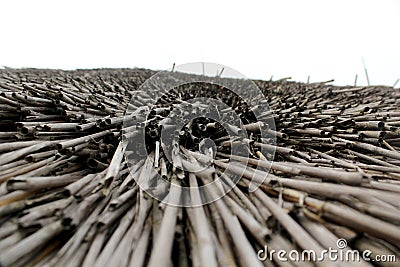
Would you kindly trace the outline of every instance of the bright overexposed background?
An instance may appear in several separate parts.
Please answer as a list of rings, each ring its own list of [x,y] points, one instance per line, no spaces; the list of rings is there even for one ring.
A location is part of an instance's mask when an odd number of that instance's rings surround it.
[[[330,1],[239,1],[136,1],[34,0],[0,1],[0,66],[15,67],[55,68],[66,69],[112,67],[141,67],[159,70],[171,68],[173,63],[180,64],[199,61],[214,62],[234,68],[250,78],[277,79],[290,76],[293,80],[304,81],[316,82],[335,79],[335,84],[341,85],[354,84],[355,75],[358,74],[358,85],[366,84],[362,58],[368,71],[371,84],[393,85],[400,76],[400,1],[368,1],[364,0]]]

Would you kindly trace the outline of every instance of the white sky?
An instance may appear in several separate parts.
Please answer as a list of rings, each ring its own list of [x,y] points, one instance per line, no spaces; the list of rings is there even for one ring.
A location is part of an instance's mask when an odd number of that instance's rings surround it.
[[[366,84],[362,62],[364,58],[372,84],[393,85],[400,76],[400,37],[399,33],[400,19],[400,1],[349,1],[248,1],[241,3],[230,1],[100,1],[11,0],[0,2],[0,66],[73,69],[78,68],[121,67],[142,67],[160,70],[171,68],[173,63],[180,64],[202,61],[219,63],[230,67],[251,78],[269,79],[272,75],[277,79],[289,76],[298,81],[306,81],[309,74],[311,82],[335,79],[335,84],[354,84],[354,76],[358,73],[358,84]]]

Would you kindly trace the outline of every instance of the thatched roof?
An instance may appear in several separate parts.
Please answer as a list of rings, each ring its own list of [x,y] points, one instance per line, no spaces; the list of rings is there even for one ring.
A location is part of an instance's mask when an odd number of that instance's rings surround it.
[[[372,251],[372,255],[400,255],[400,90],[381,86],[357,87],[337,87],[321,83],[305,84],[286,81],[254,81],[264,94],[272,111],[264,116],[274,120],[276,128],[261,127],[254,130],[254,123],[248,114],[253,107],[242,106],[228,94],[226,98],[220,91],[214,95],[235,107],[237,114],[242,118],[250,137],[246,139],[225,138],[223,131],[211,130],[222,126],[206,120],[194,123],[199,130],[185,129],[180,135],[185,141],[187,161],[198,158],[196,152],[190,152],[206,135],[215,141],[217,152],[206,175],[177,170],[157,147],[160,114],[177,99],[185,100],[180,92],[172,92],[164,103],[157,104],[152,131],[147,137],[150,156],[146,159],[128,162],[129,157],[120,156],[128,149],[122,137],[130,132],[122,129],[124,112],[141,84],[156,72],[142,69],[111,69],[66,71],[25,69],[19,70],[7,69],[0,72],[0,266],[7,266],[255,266],[306,265],[306,263],[280,261],[276,255],[265,261],[257,260],[257,252],[266,245],[272,250],[313,250],[318,253],[330,247],[336,250],[338,238],[348,241],[345,250]],[[200,201],[226,190],[227,194],[218,200],[196,208],[171,206],[149,196],[136,182],[147,178],[149,187],[156,182],[150,169],[155,165],[158,173],[173,183],[194,187],[206,184],[225,171],[216,185],[203,192],[195,190],[190,195],[192,201]],[[231,157],[228,152],[236,145],[244,143],[249,146],[250,160],[240,156]],[[182,192],[177,188],[166,188],[160,196],[163,200],[179,199]],[[253,179],[263,182],[255,191],[249,193],[249,182]],[[150,96],[142,95],[133,106],[145,105]],[[230,192],[233,181],[239,175],[243,176]],[[259,131],[263,131],[269,138],[260,138]],[[361,260],[358,265],[371,265]],[[208,110],[205,105],[195,109]],[[202,133],[200,124],[207,125]],[[331,264],[344,265],[343,261]]]

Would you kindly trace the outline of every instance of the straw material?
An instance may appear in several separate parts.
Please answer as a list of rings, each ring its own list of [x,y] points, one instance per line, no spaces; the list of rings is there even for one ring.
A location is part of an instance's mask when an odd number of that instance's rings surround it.
[[[175,90],[158,103],[144,92],[137,95],[140,86],[156,72],[143,69],[112,69],[68,71],[25,69],[7,69],[0,72],[0,266],[291,266],[296,265],[343,266],[344,263],[324,261],[312,262],[279,261],[276,254],[264,261],[257,259],[257,252],[267,244],[270,250],[314,250],[317,254],[330,247],[336,250],[339,237],[347,241],[347,250],[371,250],[373,254],[400,255],[400,90],[389,87],[379,86],[357,87],[335,87],[324,83],[304,84],[287,81],[254,81],[266,98],[271,111],[262,113],[261,117],[275,120],[276,128],[266,126],[249,115],[256,107],[246,106],[226,91],[209,87],[204,94],[224,101],[232,106],[244,124],[243,130],[230,123],[223,124],[203,118],[196,119],[176,133],[182,140],[177,148],[185,157],[175,156],[173,166],[167,157],[159,138],[159,129],[170,129],[176,122],[167,118],[172,108],[185,98],[201,91],[201,84]],[[141,108],[148,103],[155,103],[146,132],[149,156],[133,162],[124,156],[137,152],[125,140],[139,135],[136,126],[122,129],[127,106]],[[146,189],[165,201],[177,203],[185,196],[179,186],[193,187],[189,200],[196,203],[216,198],[224,191],[225,196],[204,206],[190,208],[168,205],[147,195]],[[230,151],[241,145],[248,146],[250,157],[230,155]],[[192,105],[192,109],[207,114],[211,108],[205,103]],[[157,173],[176,186],[166,187],[157,180]],[[238,136],[245,131],[249,138],[229,137],[224,128]],[[215,148],[201,141],[206,137],[213,140]],[[212,183],[204,192],[196,187]],[[361,261],[352,265],[369,266],[369,262]],[[261,184],[257,189],[251,188],[253,181]],[[200,172],[190,171],[200,166],[205,168]],[[141,116],[139,111],[129,119]],[[186,167],[184,172],[175,164]],[[235,79],[225,79],[234,85]]]

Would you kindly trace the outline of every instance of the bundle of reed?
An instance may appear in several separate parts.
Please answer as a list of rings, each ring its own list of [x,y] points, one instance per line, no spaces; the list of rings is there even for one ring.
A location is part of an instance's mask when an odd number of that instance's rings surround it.
[[[398,262],[400,251],[400,90],[382,86],[354,87],[338,87],[322,83],[306,84],[291,82],[286,79],[275,81],[254,81],[265,96],[272,111],[261,114],[263,118],[274,119],[276,128],[266,127],[250,114],[259,107],[246,106],[232,94],[217,87],[192,84],[175,89],[158,102],[147,93],[138,92],[141,85],[156,72],[143,69],[109,69],[68,71],[25,69],[0,70],[0,266],[281,266],[345,265],[337,261],[297,261],[290,258],[283,262],[276,253],[261,261],[259,252],[266,244],[270,250],[299,251],[314,251],[318,254],[329,248],[338,249],[337,240],[346,240],[348,245],[342,250],[371,251],[371,260],[377,255],[395,255]],[[161,146],[160,131],[179,122],[168,118],[175,106],[201,93],[230,104],[243,123],[245,129],[238,129],[227,114],[225,125],[207,118],[207,114],[214,111],[212,107],[200,103],[188,106],[204,115],[178,130],[180,154],[172,160],[186,167],[182,171],[172,164]],[[147,158],[131,160],[129,154],[136,154],[129,139],[136,134],[137,126],[123,127],[125,111],[130,106],[139,109],[149,103],[154,107],[146,121]],[[192,187],[188,202],[198,203],[224,196],[207,204],[194,207],[180,207],[164,203],[179,203],[185,196],[182,191],[184,187]],[[369,262],[362,260],[346,264],[365,266],[376,264],[395,267],[396,262]],[[230,154],[234,147],[242,145],[248,148],[250,157]],[[166,188],[159,188],[157,174],[172,185]],[[252,180],[260,184],[255,190],[248,190]],[[249,138],[237,138],[244,131],[248,133]],[[199,186],[210,184],[204,191],[198,190]],[[215,146],[209,146],[204,139],[212,140]],[[150,191],[163,202],[147,195]],[[226,79],[227,83],[238,83],[236,79]],[[202,172],[189,171],[202,166]],[[238,136],[227,135],[226,128]],[[216,110],[223,117],[223,110]]]

